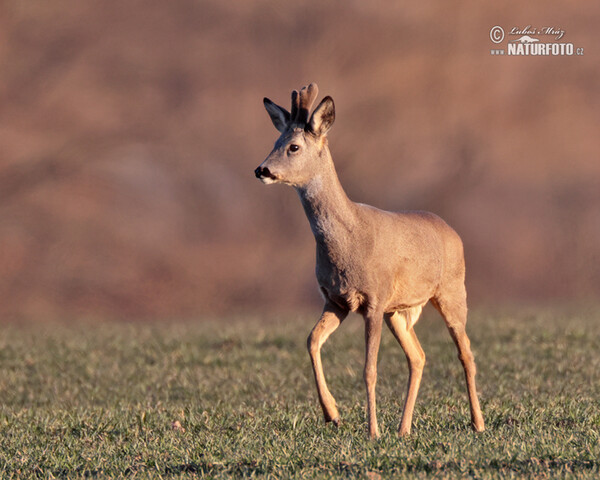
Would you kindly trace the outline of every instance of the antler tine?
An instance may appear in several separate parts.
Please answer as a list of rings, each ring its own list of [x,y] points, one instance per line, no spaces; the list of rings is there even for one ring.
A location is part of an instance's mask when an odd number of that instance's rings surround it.
[[[291,122],[296,122],[297,120],[299,109],[299,104],[300,100],[298,91],[297,90],[293,90],[291,96],[291,111],[290,116]]]
[[[310,110],[318,94],[318,88],[315,82],[311,84],[302,88],[299,93],[298,112],[297,117],[291,117],[296,119],[296,123],[302,124],[306,124],[308,122]]]

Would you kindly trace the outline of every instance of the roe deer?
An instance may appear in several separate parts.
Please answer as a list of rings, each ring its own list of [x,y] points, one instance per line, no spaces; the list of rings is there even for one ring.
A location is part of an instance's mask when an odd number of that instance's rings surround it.
[[[367,393],[368,428],[370,437],[377,438],[379,434],[376,416],[376,396],[377,358],[384,319],[405,352],[409,369],[408,389],[399,430],[400,435],[410,434],[414,406],[425,362],[425,355],[413,328],[425,304],[430,300],[443,317],[458,350],[458,356],[464,368],[470,406],[472,429],[483,432],[484,425],[476,390],[476,366],[465,329],[467,314],[463,244],[457,233],[440,218],[432,213],[419,211],[388,212],[363,204],[352,202],[346,195],[338,179],[329,149],[326,136],[335,119],[334,101],[326,95],[309,118],[309,112],[319,90],[314,83],[292,93],[291,113],[265,97],[264,105],[280,135],[271,153],[255,171],[255,176],[265,183],[284,183],[294,187],[300,198],[316,241],[316,275],[325,303],[322,315],[308,337],[308,346],[320,402],[326,422],[340,423],[335,401],[326,384],[321,361],[320,349],[329,336],[341,323],[350,311],[362,314],[365,322],[366,355],[364,377]]]

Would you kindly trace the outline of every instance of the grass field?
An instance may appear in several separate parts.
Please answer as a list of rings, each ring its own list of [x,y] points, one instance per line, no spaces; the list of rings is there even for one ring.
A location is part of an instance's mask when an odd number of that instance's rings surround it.
[[[325,372],[343,418],[339,428],[323,424],[304,341],[318,315],[281,318],[265,326],[258,318],[163,324],[80,323],[74,326],[3,326],[0,341],[0,478],[110,477],[129,478],[207,477],[318,478],[337,476],[353,478],[524,478],[528,477],[597,478],[600,474],[600,319],[593,309],[578,314],[565,309],[541,312],[531,309],[517,313],[471,312],[468,328],[478,365],[478,382],[487,431],[476,435],[469,429],[469,413],[462,370],[451,341],[440,318],[430,310],[416,328],[428,358],[410,438],[400,439],[396,436],[407,377],[405,357],[389,331],[384,332],[379,362],[378,405],[381,439],[372,443],[366,439],[365,394],[362,378],[363,344],[362,319],[350,316],[323,348]]]

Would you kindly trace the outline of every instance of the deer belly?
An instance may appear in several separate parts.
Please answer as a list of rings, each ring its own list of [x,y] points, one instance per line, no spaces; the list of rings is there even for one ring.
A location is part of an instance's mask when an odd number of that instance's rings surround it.
[[[350,289],[346,291],[341,291],[334,289],[329,289],[321,287],[322,294],[329,300],[344,309],[354,312],[361,311],[367,302],[367,296],[355,289]]]

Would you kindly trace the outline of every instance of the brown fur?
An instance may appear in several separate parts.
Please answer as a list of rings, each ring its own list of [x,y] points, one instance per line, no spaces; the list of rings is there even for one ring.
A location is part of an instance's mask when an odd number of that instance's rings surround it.
[[[405,352],[409,368],[409,385],[400,428],[401,435],[410,433],[413,411],[425,360],[425,356],[413,328],[424,305],[430,300],[442,315],[457,347],[465,372],[471,409],[471,423],[476,432],[485,429],[475,386],[475,364],[465,329],[467,315],[463,245],[457,233],[436,215],[428,212],[408,211],[395,213],[352,202],[346,195],[338,179],[325,137],[336,117],[332,97],[325,97],[310,118],[302,112],[309,110],[317,94],[317,85],[312,84],[291,97],[298,100],[291,112],[298,112],[295,119],[284,109],[265,98],[265,105],[276,127],[282,132],[272,152],[255,172],[266,183],[285,183],[294,187],[298,193],[316,240],[316,277],[326,302],[322,315],[307,340],[320,401],[326,421],[339,422],[338,410],[325,382],[320,356],[320,347],[351,311],[362,313],[365,321],[366,354],[364,375],[367,391],[369,434],[373,438],[379,435],[376,417],[375,394],[377,357],[384,319]],[[295,152],[290,145],[299,146]]]

